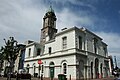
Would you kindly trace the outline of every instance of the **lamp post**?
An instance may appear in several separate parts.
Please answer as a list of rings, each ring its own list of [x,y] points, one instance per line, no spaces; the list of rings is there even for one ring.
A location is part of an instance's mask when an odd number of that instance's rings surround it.
[[[29,73],[29,65],[27,65],[27,73]]]
[[[39,68],[38,66],[39,71],[39,75],[38,78],[40,78],[40,72],[41,68],[42,60],[38,60]]]
[[[40,78],[40,74],[41,66],[39,63],[39,74],[38,78]]]

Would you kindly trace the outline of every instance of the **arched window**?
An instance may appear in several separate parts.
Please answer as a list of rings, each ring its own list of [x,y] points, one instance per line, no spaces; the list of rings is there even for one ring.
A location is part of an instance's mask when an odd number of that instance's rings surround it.
[[[50,67],[54,67],[54,62],[51,62],[50,65]]]
[[[103,77],[102,68],[103,66],[101,62],[100,66],[101,78]]]
[[[97,57],[95,60],[95,78],[99,78],[99,61]]]
[[[63,74],[67,74],[67,64],[65,63],[63,63]]]
[[[93,62],[91,62],[91,77],[93,80]]]
[[[80,79],[83,79],[84,77],[84,61],[82,60],[81,59],[79,63],[80,71]]]

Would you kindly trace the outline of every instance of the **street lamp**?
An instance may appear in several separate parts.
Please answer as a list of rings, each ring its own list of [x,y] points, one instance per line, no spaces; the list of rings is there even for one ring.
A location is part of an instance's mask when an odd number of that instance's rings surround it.
[[[40,78],[40,74],[41,66],[40,63],[38,69],[39,67],[39,74],[38,78]]]
[[[27,65],[27,73],[29,73],[29,65]]]
[[[40,78],[40,72],[41,68],[42,60],[38,60],[39,68],[38,66],[39,71],[39,75],[38,78]]]

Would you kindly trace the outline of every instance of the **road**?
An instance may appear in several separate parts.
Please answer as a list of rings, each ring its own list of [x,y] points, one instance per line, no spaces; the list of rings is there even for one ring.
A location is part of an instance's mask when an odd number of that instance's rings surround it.
[[[114,80],[116,78],[104,78],[102,79],[91,79],[92,80]],[[0,77],[0,80],[7,80],[7,78]],[[35,78],[30,79],[33,80],[39,80],[41,79]],[[17,80],[14,78],[10,79],[13,80]],[[30,80],[28,79],[21,79],[24,80]],[[47,79],[42,79],[45,80],[49,80]],[[89,80],[90,80],[90,79],[89,79]]]

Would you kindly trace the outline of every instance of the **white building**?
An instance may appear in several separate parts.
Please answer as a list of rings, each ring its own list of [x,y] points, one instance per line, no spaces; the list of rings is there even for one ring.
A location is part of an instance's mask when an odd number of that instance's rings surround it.
[[[108,62],[109,60],[107,59],[108,55],[107,48],[107,44],[104,43],[100,37],[88,30],[84,28],[79,28],[75,27],[68,29],[64,28],[61,32],[57,33],[56,24],[56,17],[54,12],[52,8],[50,8],[43,18],[43,27],[41,30],[41,36],[40,43],[33,42],[27,45],[26,47],[25,58],[24,67],[27,68],[28,72],[33,75],[35,74],[33,73],[38,73],[39,76],[39,67],[38,60],[41,60],[42,62],[41,66],[40,75],[42,74],[44,78],[58,78],[58,74],[65,74],[67,78],[67,79],[76,80],[84,79],[89,78],[95,78],[108,77],[109,73],[109,67]]]

